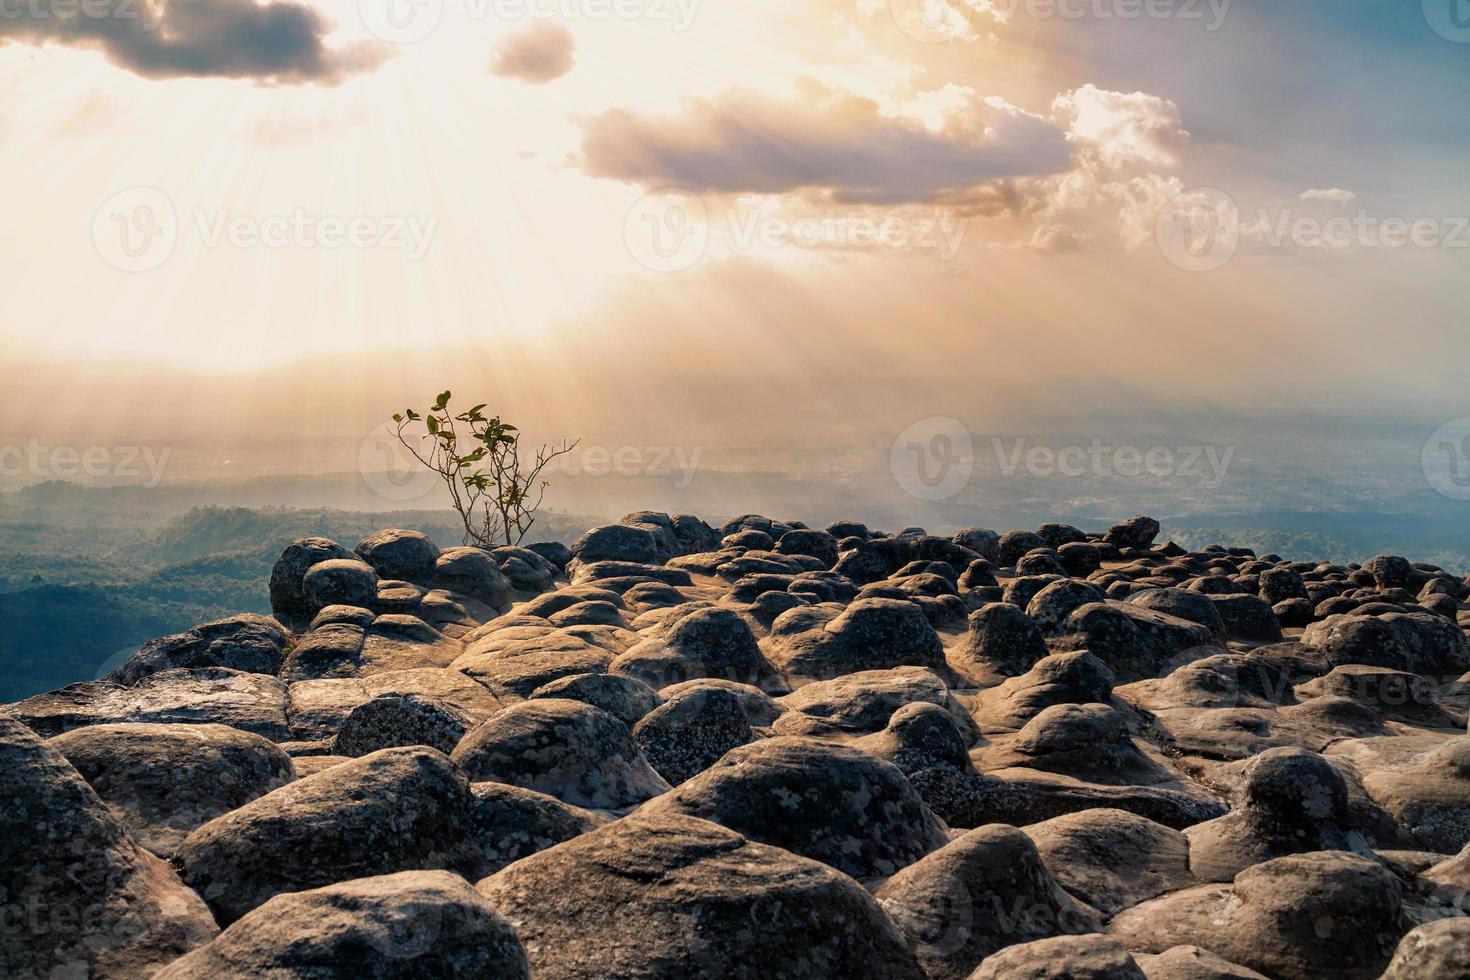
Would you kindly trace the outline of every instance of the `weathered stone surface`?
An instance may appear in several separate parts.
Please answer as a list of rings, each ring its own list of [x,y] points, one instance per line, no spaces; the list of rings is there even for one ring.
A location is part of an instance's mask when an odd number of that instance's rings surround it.
[[[77,729],[52,738],[48,745],[62,754],[110,808],[114,817],[135,840],[155,854],[167,859],[194,829],[297,778],[291,758],[280,747],[261,736],[217,724],[175,725],[141,723],[97,725]]]
[[[209,903],[221,924],[230,924],[274,895],[387,872],[450,867],[466,833],[470,795],[468,780],[443,754],[425,747],[388,749],[338,765],[275,790],[196,829],[179,847],[174,857],[185,881]]]
[[[709,975],[741,980],[838,980],[866,975],[896,980],[923,980],[923,973],[891,923],[868,894],[851,879],[815,861],[746,839],[734,830],[688,816],[643,812],[519,861],[476,886],[520,936],[535,976],[566,978],[636,977],[667,980]]]
[[[503,782],[545,793],[576,806],[605,809],[632,807],[669,790],[668,784],[652,769],[626,725],[602,710],[578,701],[543,698],[508,707],[468,733],[451,754],[453,759],[473,780]]]
[[[235,922],[211,942],[177,960],[155,976],[160,980],[223,980],[227,978],[284,977],[380,978],[390,980],[424,977],[465,978],[494,977],[509,980],[530,980],[529,966],[518,938],[496,909],[463,878],[443,871],[410,871],[364,878],[276,896]]]
[[[218,929],[201,899],[183,884],[166,863],[139,847],[113,818],[105,804],[61,754],[20,723],[0,715],[0,891],[6,910],[4,930],[0,937],[0,972],[9,977],[131,977],[145,975],[213,937]]]
[[[710,820],[761,841],[828,864],[859,879],[892,874],[947,842],[944,829],[897,767],[856,750],[808,738],[780,737],[750,743],[730,751],[719,762],[648,806],[650,812],[685,814]]]

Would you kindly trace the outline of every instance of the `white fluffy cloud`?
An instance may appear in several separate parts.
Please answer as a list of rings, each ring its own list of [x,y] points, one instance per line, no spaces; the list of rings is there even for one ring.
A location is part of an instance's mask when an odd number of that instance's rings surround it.
[[[1066,126],[1067,137],[1077,148],[1083,164],[1115,169],[1133,165],[1160,167],[1174,167],[1189,139],[1189,133],[1183,128],[1178,108],[1172,101],[1142,92],[1126,93],[1101,89],[1090,83],[1057,96],[1051,110],[1059,123]]]
[[[1066,168],[1069,156],[1063,135],[1051,121],[1023,111],[999,99],[968,96],[961,105],[944,113],[935,126],[909,116],[885,114],[873,100],[805,79],[793,98],[777,98],[747,90],[734,90],[712,99],[692,100],[674,117],[653,117],[629,110],[607,111],[583,122],[582,164],[587,173],[651,187],[674,185],[702,193],[783,193],[799,190],[821,190],[837,200],[872,203],[926,202],[946,192],[1008,177],[1053,173]]]
[[[1356,194],[1352,191],[1340,188],[1312,188],[1301,193],[1300,200],[1304,201],[1318,201],[1342,205],[1350,203],[1356,199]]]
[[[508,35],[496,46],[489,69],[492,74],[515,79],[532,84],[543,84],[566,75],[575,65],[575,43],[571,31],[563,24],[553,21],[535,21],[530,25]]]

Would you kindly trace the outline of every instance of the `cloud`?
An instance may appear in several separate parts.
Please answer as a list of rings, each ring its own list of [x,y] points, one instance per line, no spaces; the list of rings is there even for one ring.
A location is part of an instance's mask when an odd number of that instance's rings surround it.
[[[805,78],[794,98],[780,99],[746,90],[733,90],[715,98],[690,100],[678,116],[657,118],[626,109],[609,110],[583,122],[582,166],[588,174],[654,187],[675,185],[700,193],[783,193],[801,189],[821,191],[843,202],[890,203],[927,202],[947,192],[1011,176],[1051,173],[1068,166],[1066,140],[1054,124],[998,99],[968,95],[963,104],[946,111],[934,126],[910,117],[884,114],[874,101]]]
[[[575,65],[575,44],[571,31],[563,24],[552,21],[538,21],[505,37],[495,49],[489,71],[494,75],[515,79],[532,84],[544,84],[567,74]]]
[[[34,44],[55,43],[71,47],[100,50],[111,62],[146,78],[205,77],[247,78],[276,83],[338,83],[350,75],[374,69],[387,57],[383,45],[363,42],[341,48],[329,48],[324,41],[333,26],[315,8],[293,1],[259,4],[251,0],[171,0],[161,3],[148,0],[90,0],[61,15],[59,4],[32,3],[11,5],[10,15],[0,20],[0,41]]]
[[[1300,200],[1304,201],[1320,201],[1343,205],[1350,203],[1356,199],[1356,193],[1340,188],[1312,188],[1301,193]]]
[[[1052,105],[1054,117],[1067,126],[1067,139],[1077,147],[1084,164],[1094,163],[1104,168],[1117,169],[1131,165],[1154,166],[1173,166],[1189,140],[1189,133],[1183,128],[1178,108],[1172,101],[1141,92],[1126,93],[1101,89],[1090,83],[1056,97]]]

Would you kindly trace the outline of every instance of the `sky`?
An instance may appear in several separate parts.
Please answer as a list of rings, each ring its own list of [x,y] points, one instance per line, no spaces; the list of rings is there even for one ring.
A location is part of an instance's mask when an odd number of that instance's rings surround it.
[[[0,0],[0,206],[9,230],[0,239],[0,362],[12,381],[0,395],[7,440],[214,427],[288,441],[302,429],[345,430],[451,384],[466,384],[556,431],[704,429],[703,439],[900,429],[912,420],[1218,412],[1253,417],[1343,413],[1445,420],[1467,415],[1470,224],[1470,27],[1457,0],[356,0]]]

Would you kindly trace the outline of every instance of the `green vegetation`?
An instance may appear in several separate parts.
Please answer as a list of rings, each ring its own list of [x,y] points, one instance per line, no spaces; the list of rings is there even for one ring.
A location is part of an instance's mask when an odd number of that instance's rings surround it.
[[[531,460],[521,461],[521,436],[517,428],[497,417],[484,416],[485,402],[455,415],[448,407],[452,394],[446,389],[423,414],[412,409],[393,415],[397,438],[420,463],[439,475],[463,524],[463,543],[489,547],[519,544],[532,525],[549,483],[540,475],[551,462],[574,449],[577,443],[563,443],[562,447],[539,446]]]

